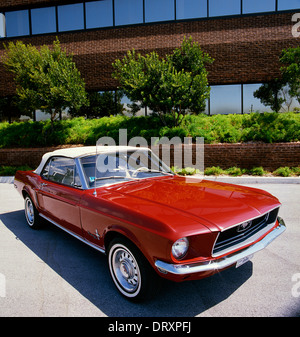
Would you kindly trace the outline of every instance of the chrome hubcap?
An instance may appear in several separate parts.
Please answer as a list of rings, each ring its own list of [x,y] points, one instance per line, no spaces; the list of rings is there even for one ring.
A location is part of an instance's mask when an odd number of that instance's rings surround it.
[[[140,284],[140,273],[139,268],[135,259],[133,255],[125,248],[121,247],[114,250],[111,260],[112,264],[112,268],[115,278],[118,283],[125,291],[130,293],[135,292],[138,288]]]
[[[34,222],[34,212],[33,205],[30,199],[28,198],[26,198],[25,203],[25,212],[26,218],[29,224],[32,225]]]

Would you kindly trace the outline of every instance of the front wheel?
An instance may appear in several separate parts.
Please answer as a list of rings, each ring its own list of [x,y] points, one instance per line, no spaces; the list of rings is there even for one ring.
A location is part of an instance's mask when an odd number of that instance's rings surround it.
[[[137,248],[129,241],[123,238],[117,238],[112,241],[109,246],[108,259],[109,268],[111,276],[117,288],[123,296],[130,300],[137,301],[148,299],[155,295],[158,288],[159,279],[145,258]]]

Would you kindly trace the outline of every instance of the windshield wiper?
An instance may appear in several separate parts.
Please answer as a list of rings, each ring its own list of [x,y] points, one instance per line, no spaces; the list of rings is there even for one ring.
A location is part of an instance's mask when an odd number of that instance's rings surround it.
[[[107,177],[99,177],[95,179],[96,181],[100,180],[113,179],[131,179],[130,177],[120,176],[109,176]]]
[[[145,172],[155,173],[159,173],[169,175],[173,175],[173,173],[169,172],[162,171],[158,170],[154,170],[148,169],[150,170]]]
[[[144,167],[141,168],[136,170],[138,172],[145,173],[143,172],[148,173],[159,173],[169,175],[173,175],[173,173],[169,172],[162,171],[158,170],[151,169]]]

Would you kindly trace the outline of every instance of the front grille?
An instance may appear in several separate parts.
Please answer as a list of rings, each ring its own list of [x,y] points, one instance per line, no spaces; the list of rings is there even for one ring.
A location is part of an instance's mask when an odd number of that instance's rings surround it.
[[[279,208],[277,208],[261,216],[252,220],[245,230],[242,229],[240,225],[235,226],[224,231],[220,233],[214,246],[213,252],[213,256],[220,255],[230,250],[234,250],[255,240],[261,236],[271,228],[275,222],[278,214]]]

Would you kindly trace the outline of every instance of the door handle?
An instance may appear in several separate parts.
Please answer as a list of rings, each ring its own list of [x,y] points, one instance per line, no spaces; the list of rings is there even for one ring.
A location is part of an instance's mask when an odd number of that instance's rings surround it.
[[[48,185],[47,183],[41,183],[41,187],[44,187]]]

